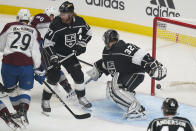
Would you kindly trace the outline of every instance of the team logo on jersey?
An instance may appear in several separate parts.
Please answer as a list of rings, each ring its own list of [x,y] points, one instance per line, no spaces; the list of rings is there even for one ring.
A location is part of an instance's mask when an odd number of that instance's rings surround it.
[[[73,34],[65,35],[65,45],[71,48],[76,44],[76,33]]]
[[[112,75],[116,72],[116,70],[115,66],[114,61],[108,61],[107,64],[107,68],[108,72]]]

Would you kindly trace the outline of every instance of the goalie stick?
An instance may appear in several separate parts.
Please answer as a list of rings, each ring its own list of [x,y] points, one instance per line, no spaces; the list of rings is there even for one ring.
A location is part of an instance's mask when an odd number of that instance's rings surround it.
[[[50,88],[49,89],[52,93],[56,95],[56,96],[59,100],[68,110],[76,119],[85,119],[91,117],[91,114],[89,113],[87,113],[79,115],[75,114],[66,104],[59,96],[56,92],[55,94],[55,91],[48,85],[49,84],[44,81],[44,84],[48,87],[46,88]]]

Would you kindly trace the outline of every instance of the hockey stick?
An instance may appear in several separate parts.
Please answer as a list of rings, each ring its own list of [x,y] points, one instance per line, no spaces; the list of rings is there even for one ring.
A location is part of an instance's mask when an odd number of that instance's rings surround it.
[[[92,80],[94,79],[90,78],[85,82],[85,86],[87,84]]]
[[[87,113],[79,115],[75,114],[66,104],[59,96],[56,92],[55,94],[55,91],[48,85],[49,84],[44,81],[44,83],[49,89],[52,93],[56,95],[56,96],[59,100],[69,111],[76,119],[85,119],[90,117],[92,115],[89,113]]]
[[[89,63],[79,59],[78,58],[79,62],[80,62],[89,66],[93,67],[93,65]]]

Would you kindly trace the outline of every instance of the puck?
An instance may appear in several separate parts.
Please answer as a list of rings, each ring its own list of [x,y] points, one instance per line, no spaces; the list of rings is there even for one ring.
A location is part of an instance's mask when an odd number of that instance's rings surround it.
[[[156,87],[157,89],[161,89],[161,85],[159,84],[157,84]]]

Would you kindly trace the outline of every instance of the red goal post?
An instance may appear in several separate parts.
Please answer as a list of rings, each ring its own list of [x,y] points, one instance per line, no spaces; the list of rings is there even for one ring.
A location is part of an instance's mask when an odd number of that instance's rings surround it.
[[[166,18],[159,17],[155,17],[153,21],[153,31],[152,48],[152,54],[153,58],[157,59],[156,58],[156,54],[157,40],[158,35],[157,34],[158,26],[158,22],[162,22],[171,24],[189,28],[196,29],[196,25],[190,24],[183,22],[181,22],[179,21]],[[179,36],[180,35],[176,32],[177,33],[170,33],[170,34],[166,31],[164,32],[169,34],[167,35],[172,35],[172,37],[165,38],[167,37],[166,35],[162,36],[162,39],[164,39],[176,42],[183,43],[187,42],[187,36],[183,35]],[[155,94],[155,80],[153,79],[151,79],[151,95],[154,96]],[[194,44],[196,40],[196,38],[194,37],[189,37],[188,39],[192,41],[195,41],[190,44],[194,46],[196,45]]]

